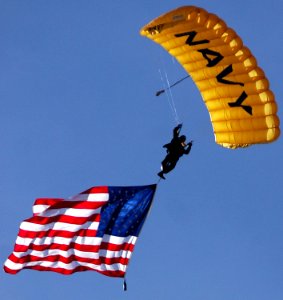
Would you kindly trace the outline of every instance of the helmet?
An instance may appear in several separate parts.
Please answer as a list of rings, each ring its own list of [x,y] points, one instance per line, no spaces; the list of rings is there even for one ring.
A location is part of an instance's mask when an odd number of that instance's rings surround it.
[[[186,138],[186,137],[187,136],[184,135],[180,136],[180,140],[181,142],[185,142]]]

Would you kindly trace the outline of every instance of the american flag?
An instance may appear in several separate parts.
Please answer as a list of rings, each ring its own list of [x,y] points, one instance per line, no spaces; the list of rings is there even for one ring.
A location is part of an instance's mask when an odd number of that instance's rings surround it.
[[[148,186],[112,187],[103,186],[93,187],[69,199],[40,198],[36,200],[33,209],[33,216],[21,223],[18,235],[15,244],[13,253],[9,256],[4,265],[5,272],[15,274],[24,269],[33,269],[41,271],[52,271],[67,275],[80,271],[94,270],[108,276],[119,277],[124,277],[130,259],[139,234],[149,210],[155,193],[156,185],[146,185]]]

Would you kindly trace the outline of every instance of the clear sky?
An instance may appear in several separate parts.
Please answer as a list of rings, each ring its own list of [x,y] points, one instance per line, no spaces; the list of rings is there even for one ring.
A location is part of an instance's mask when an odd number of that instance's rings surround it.
[[[163,87],[158,69],[165,69],[171,83],[185,75],[184,70],[162,49],[151,41],[139,35],[140,28],[166,11],[185,5],[196,5],[220,16],[238,33],[257,58],[260,67],[265,71],[279,106],[279,116],[282,121],[282,33],[283,25],[282,18],[283,4],[281,0],[224,0],[204,1],[152,0],[92,1],[60,0],[54,1],[32,0],[0,0],[0,137],[0,190],[2,213],[0,221],[0,256],[2,264],[12,251],[20,222],[32,215],[31,208],[36,197],[69,197],[95,185],[143,185],[157,182],[157,173],[165,153],[162,145],[171,139],[172,128],[176,125],[165,97],[155,98],[155,91]],[[283,300],[283,208],[282,161],[283,145],[282,138],[273,144],[255,146],[242,150],[227,150],[215,144],[208,113],[195,84],[189,79],[172,90],[179,117],[183,124],[183,133],[196,141],[190,155],[181,160],[176,168],[158,187],[153,207],[137,243],[128,271],[128,293],[122,291],[122,280],[103,276],[95,272],[85,272],[67,276],[54,273],[25,270],[14,276],[0,272],[0,298],[7,300],[30,299],[111,299],[140,299],[243,300]]]

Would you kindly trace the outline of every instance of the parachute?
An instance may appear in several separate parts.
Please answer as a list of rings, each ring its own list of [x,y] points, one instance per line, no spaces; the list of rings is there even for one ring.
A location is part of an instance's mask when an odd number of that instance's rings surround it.
[[[184,6],[169,12],[155,19],[141,29],[140,33],[159,44],[175,57],[189,74],[198,88],[209,112],[216,143],[228,148],[234,149],[260,143],[270,143],[280,136],[279,121],[277,114],[277,106],[273,92],[269,88],[269,82],[262,69],[258,66],[255,58],[247,47],[243,45],[242,41],[235,31],[228,27],[225,22],[214,14],[209,13],[204,9],[193,6]]]

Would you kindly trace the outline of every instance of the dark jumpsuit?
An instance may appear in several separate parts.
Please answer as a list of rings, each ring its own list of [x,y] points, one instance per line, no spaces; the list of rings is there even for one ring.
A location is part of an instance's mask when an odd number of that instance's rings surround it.
[[[174,169],[180,157],[184,155],[184,154],[188,155],[190,151],[192,146],[192,142],[188,143],[188,145],[182,145],[185,141],[185,136],[178,137],[181,129],[181,125],[179,125],[173,129],[173,138],[170,143],[164,145],[163,147],[167,149],[167,154],[165,158],[162,162],[162,171],[158,173],[159,176],[163,178],[163,174],[166,174]]]

